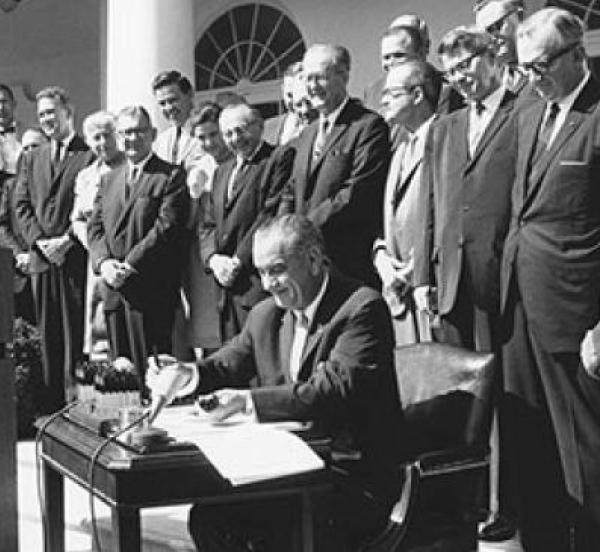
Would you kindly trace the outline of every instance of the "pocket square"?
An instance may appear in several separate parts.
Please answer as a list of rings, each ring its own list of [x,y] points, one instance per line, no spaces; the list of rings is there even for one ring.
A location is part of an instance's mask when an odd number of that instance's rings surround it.
[[[583,167],[588,165],[588,162],[584,161],[574,160],[560,160],[559,163],[562,166],[579,166]]]

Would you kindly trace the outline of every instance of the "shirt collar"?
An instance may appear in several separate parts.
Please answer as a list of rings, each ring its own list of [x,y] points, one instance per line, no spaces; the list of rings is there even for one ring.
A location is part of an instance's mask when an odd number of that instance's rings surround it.
[[[322,283],[319,291],[311,303],[301,310],[294,309],[293,312],[296,319],[300,319],[302,314],[306,317],[308,324],[308,328],[312,325],[317,309],[322,299],[328,284],[329,280],[329,274],[326,272]]]
[[[335,123],[341,112],[345,107],[349,101],[349,97],[347,94],[338,107],[327,115],[323,115],[322,117],[327,119],[329,123],[329,128],[331,128]]]
[[[137,163],[132,163],[129,159],[128,162],[128,167],[129,165],[130,170],[134,167],[138,168],[141,171],[152,155],[151,151],[147,156]]]
[[[505,93],[505,89],[504,86],[499,86],[495,91],[488,95],[485,99],[481,100],[481,102],[485,108],[483,114],[488,115],[492,115],[495,113],[499,106]],[[472,104],[473,106],[476,104]]]
[[[246,158],[236,154],[236,161],[238,168],[239,168],[244,161],[248,163],[253,161],[254,158],[262,147],[263,141],[261,140],[251,154]]]
[[[68,149],[69,146],[75,136],[75,132],[71,131],[64,139],[60,141],[62,144],[64,148],[64,150]]]
[[[577,98],[589,80],[590,76],[590,71],[586,67],[584,76],[581,81],[578,85],[571,93],[559,100],[555,102],[559,107],[561,112],[567,113],[571,109]],[[553,103],[552,101],[547,103]]]

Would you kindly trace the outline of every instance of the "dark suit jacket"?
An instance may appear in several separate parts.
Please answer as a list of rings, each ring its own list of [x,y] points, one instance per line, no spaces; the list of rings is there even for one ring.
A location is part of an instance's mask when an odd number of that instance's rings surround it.
[[[13,258],[22,253],[26,253],[28,249],[27,245],[19,229],[19,224],[16,216],[15,207],[15,196],[14,192],[16,183],[16,176],[0,171],[0,246],[5,247],[11,250]],[[16,270],[14,272],[14,284],[15,292],[21,291],[25,285],[28,277]]]
[[[363,453],[363,474],[382,494],[397,492],[392,482],[396,480],[400,435],[401,410],[393,363],[393,337],[390,316],[386,305],[379,293],[331,271],[330,281],[315,315],[303,354],[297,384],[290,380],[289,363],[294,324],[292,312],[280,309],[270,297],[254,307],[242,332],[215,354],[200,363],[200,391],[205,393],[221,387],[247,387],[252,379],[256,378],[257,387],[251,389],[258,419],[264,421],[292,419],[313,420],[342,443]]]
[[[534,167],[528,180],[527,176],[537,134],[545,108],[545,102],[539,100],[518,114],[519,149],[510,228],[505,247],[502,268],[502,303],[506,305],[509,286],[513,276],[517,275],[528,324],[537,334],[549,351],[578,351],[585,332],[599,321],[600,290],[600,83],[592,77],[577,99],[549,150]]]
[[[339,115],[335,124],[330,131],[322,155],[314,164],[311,160],[313,147],[318,128],[318,120],[309,125],[295,141],[296,153],[292,174],[282,197],[280,212],[293,212],[306,214],[323,232],[328,255],[342,272],[374,286],[379,285],[371,261],[371,247],[374,239],[380,233],[382,224],[382,201],[390,157],[389,129],[382,118],[366,108],[357,99],[350,99]]]
[[[507,232],[510,214],[510,196],[513,183],[516,151],[516,136],[512,113],[515,96],[511,92],[506,92],[497,111],[482,136],[471,159],[468,150],[468,127],[469,109],[465,108],[441,118],[432,126],[424,157],[422,178],[430,193],[424,195],[420,210],[425,231],[420,234],[424,240],[415,249],[415,285],[437,285],[439,313],[445,314],[451,311],[455,304],[460,280],[464,269],[468,270],[472,298],[475,304],[491,313],[497,313],[499,309],[499,273],[503,243]]]
[[[22,235],[28,247],[32,249],[38,239],[64,235],[70,228],[70,219],[74,198],[74,185],[77,174],[93,160],[93,155],[81,137],[76,135],[71,141],[59,166],[53,174],[51,167],[51,143],[44,144],[35,150],[23,155],[15,191],[15,205],[17,218]],[[65,262],[67,266],[79,265],[77,271],[83,270],[79,277],[83,278],[85,273],[85,251],[82,245],[77,242],[69,251]],[[41,257],[34,255],[32,270],[38,273],[47,270],[49,266]]]
[[[264,141],[242,174],[237,174],[233,197],[228,201],[227,197],[229,180],[237,162],[235,157],[218,167],[215,173],[212,192],[200,232],[200,244],[202,261],[206,266],[212,254],[237,255],[242,264],[242,268],[229,292],[241,306],[248,309],[265,297],[258,275],[252,263],[252,237],[259,221],[263,219],[263,211],[268,196],[273,201],[279,197],[284,184],[289,177],[293,152],[286,148],[278,149]]]
[[[125,201],[125,186],[129,171],[127,162],[102,178],[88,227],[88,238],[93,267],[97,271],[102,260],[112,258],[129,263],[136,271],[118,291],[106,286],[104,310],[115,310],[123,297],[137,309],[146,310],[151,307],[158,313],[162,308],[173,309],[177,295],[182,266],[182,256],[185,250],[184,229],[188,214],[189,202],[184,171],[152,154],[144,166],[129,197]]]

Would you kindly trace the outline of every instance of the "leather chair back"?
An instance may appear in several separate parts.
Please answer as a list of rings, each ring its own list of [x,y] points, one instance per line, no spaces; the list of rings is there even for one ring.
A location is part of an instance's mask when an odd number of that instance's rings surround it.
[[[479,353],[444,344],[434,343],[424,343],[396,348],[396,371],[403,408],[408,451],[411,456],[460,448],[487,446],[494,400],[495,362],[493,353]]]

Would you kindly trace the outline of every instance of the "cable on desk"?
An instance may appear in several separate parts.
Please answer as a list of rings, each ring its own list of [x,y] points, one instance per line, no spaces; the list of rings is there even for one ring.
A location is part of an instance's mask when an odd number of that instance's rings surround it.
[[[41,452],[40,447],[42,438],[47,428],[57,419],[80,403],[79,399],[71,402],[47,418],[40,426],[36,434],[34,443],[36,475],[36,488],[42,521],[44,542],[47,542],[48,535],[47,520],[47,511],[44,496],[41,487]]]
[[[92,531],[92,548],[93,552],[101,552],[101,545],[97,527],[94,499],[94,469],[99,457],[101,453],[108,444],[117,440],[122,435],[131,429],[140,424],[150,415],[150,411],[146,410],[143,414],[134,420],[129,424],[108,437],[95,449],[91,457],[88,472],[88,484],[89,502]]]

